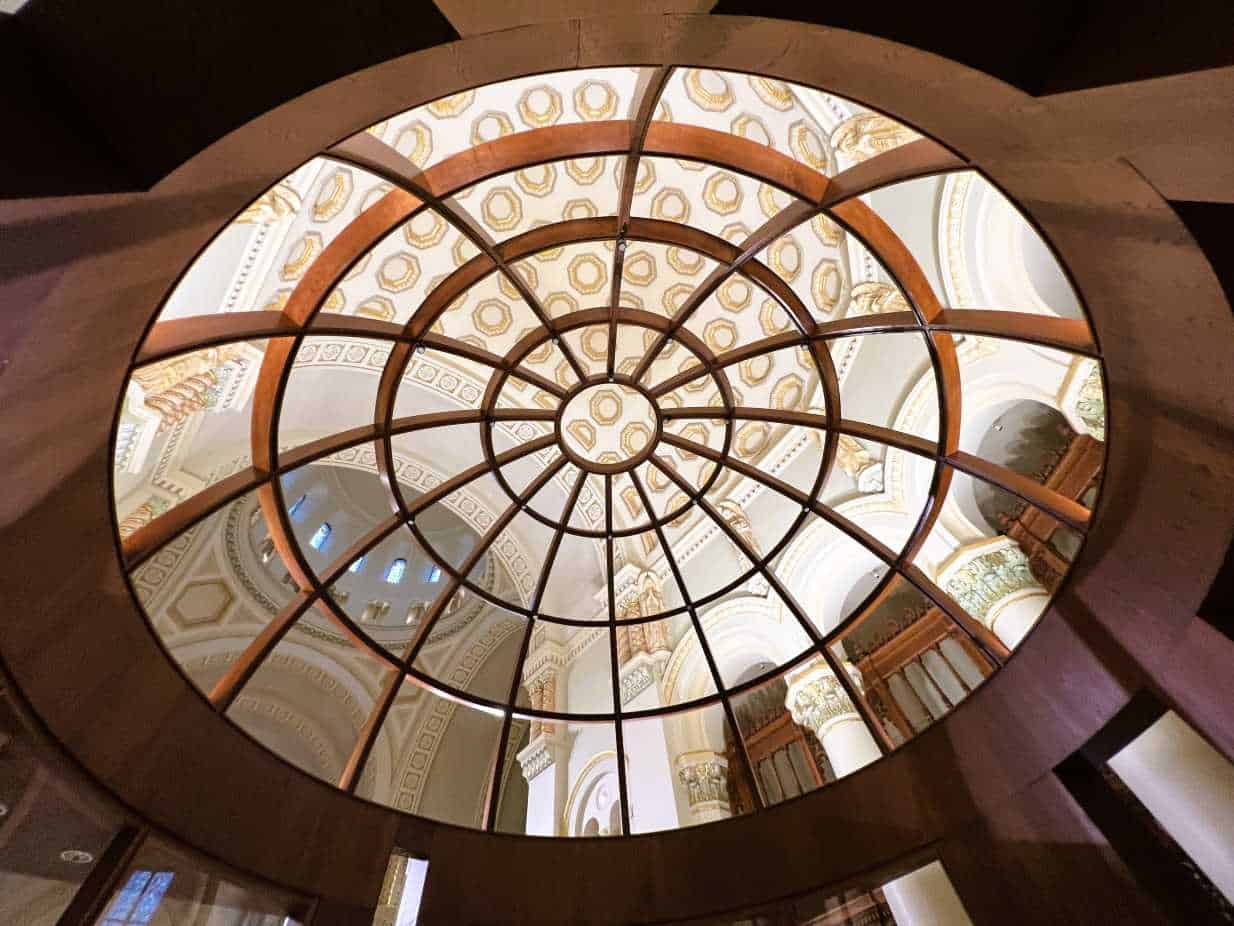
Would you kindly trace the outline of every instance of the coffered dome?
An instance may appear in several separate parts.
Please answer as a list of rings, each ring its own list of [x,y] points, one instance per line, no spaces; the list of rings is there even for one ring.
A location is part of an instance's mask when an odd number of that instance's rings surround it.
[[[236,216],[185,271],[137,352],[118,415],[114,488],[119,540],[133,589],[167,650],[210,703],[287,761],[360,797],[449,823],[546,835],[613,835],[700,824],[796,797],[894,750],[960,704],[1005,662],[1057,590],[1087,530],[1104,460],[1105,408],[1099,353],[1065,269],[1014,205],[957,154],[888,116],[827,92],[757,75],[666,66],[557,72],[481,86],[393,115],[301,165]]]

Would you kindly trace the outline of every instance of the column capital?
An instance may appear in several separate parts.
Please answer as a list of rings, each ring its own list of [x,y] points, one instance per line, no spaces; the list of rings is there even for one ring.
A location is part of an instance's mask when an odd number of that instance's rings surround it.
[[[711,818],[718,811],[726,815],[730,812],[730,799],[728,789],[728,762],[724,756],[708,750],[702,750],[682,754],[675,762],[678,778],[686,789],[688,802],[693,813]]]
[[[840,681],[824,661],[817,660],[788,675],[788,686],[786,704],[794,722],[806,727],[822,740],[828,730],[839,722],[860,720],[860,715]],[[852,665],[846,662],[844,667],[858,687],[860,675]]]
[[[526,747],[519,752],[516,757],[522,769],[525,779],[529,782],[563,758],[568,748],[567,736],[561,724],[553,724],[532,738]]]

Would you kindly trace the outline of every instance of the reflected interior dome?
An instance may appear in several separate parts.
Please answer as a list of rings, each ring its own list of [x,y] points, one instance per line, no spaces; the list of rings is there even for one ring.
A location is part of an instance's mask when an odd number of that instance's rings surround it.
[[[120,399],[114,501],[121,548],[135,594],[171,656],[213,706],[289,763],[364,799],[453,824],[550,836],[613,836],[708,823],[789,800],[867,765],[948,715],[1008,659],[1062,583],[1088,527],[1104,461],[1105,407],[1100,358],[1077,297],[1048,245],[997,188],[942,145],[854,101],[766,77],[690,68],[606,68],[538,75],[479,87],[393,115],[284,176],[216,235],[165,301]]]

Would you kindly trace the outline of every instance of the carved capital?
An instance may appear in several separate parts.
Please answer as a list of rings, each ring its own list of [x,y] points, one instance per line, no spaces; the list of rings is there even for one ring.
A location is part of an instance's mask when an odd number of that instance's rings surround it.
[[[728,789],[728,763],[724,756],[708,751],[699,751],[684,754],[676,760],[678,778],[686,789],[688,801],[692,810],[728,809],[730,805]]]
[[[1026,593],[1046,593],[1031,571],[1029,560],[1016,542],[1003,536],[988,542],[983,541],[959,552],[940,573],[941,585],[967,612],[990,627],[992,613],[1011,597]]]
[[[839,722],[860,719],[860,715],[838,678],[822,661],[809,665],[790,679],[786,699],[786,704],[794,721],[815,733],[821,742],[828,731]],[[856,685],[860,674],[850,665],[846,664],[846,669]]]
[[[529,782],[562,759],[566,746],[565,735],[554,727],[534,735],[528,745],[516,755],[522,769],[525,779]]]

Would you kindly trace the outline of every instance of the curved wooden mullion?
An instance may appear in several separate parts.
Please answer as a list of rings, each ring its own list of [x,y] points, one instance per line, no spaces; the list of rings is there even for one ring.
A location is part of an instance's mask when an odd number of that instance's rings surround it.
[[[239,341],[263,339],[296,333],[298,326],[287,318],[282,311],[265,310],[261,311],[233,312],[199,315],[156,322],[144,339],[133,362],[135,368],[162,361],[187,352]]]
[[[733,408],[731,415],[727,416],[708,406],[683,406],[685,407],[661,409],[663,419],[713,419],[729,417],[741,420],[754,420],[823,430],[834,427],[839,433],[876,442],[934,460],[938,457],[938,446],[936,442],[904,432],[842,418],[835,426],[830,423],[828,416],[797,410],[742,406]]]
[[[946,458],[947,464],[968,475],[1007,491],[1072,528],[1082,533],[1087,531],[1091,512],[1077,501],[1053,490],[1039,482],[1003,466],[962,451],[957,451]]]
[[[558,160],[621,154],[630,149],[635,124],[627,119],[556,125],[514,133],[467,149],[422,170],[394,149],[365,130],[335,145],[326,152],[329,156],[351,163],[403,188],[419,188],[432,201],[451,196],[486,179],[518,169]]]
[[[657,105],[673,69],[672,67],[659,67],[648,71],[641,72],[636,92],[638,102],[635,108],[634,129],[626,157],[620,189],[617,219],[617,239],[612,263],[609,304],[611,311],[620,306],[627,231],[643,144]],[[612,315],[609,322],[606,374],[610,378],[614,375],[617,332],[616,316]]]
[[[885,332],[920,331],[921,327],[915,315],[909,311],[871,315],[854,316],[816,324],[809,335],[803,335],[795,331],[785,331],[733,349],[715,357],[713,361],[677,374],[647,390],[653,398],[657,398],[709,373],[767,354],[794,347],[804,346],[813,341],[824,341],[872,333]]]
[[[849,168],[832,177],[830,185],[818,204],[824,208],[832,208],[843,202],[884,187],[909,180],[969,169],[969,163],[932,139],[924,137],[872,157]]]
[[[1100,356],[1087,323],[1080,319],[1070,319],[1024,312],[981,309],[953,309],[943,308],[928,326],[930,330],[982,336],[1028,343],[1091,357]]]
[[[831,180],[809,166],[760,143],[726,132],[682,123],[652,122],[643,145],[643,155],[693,160],[739,171],[767,183],[811,204],[820,203],[830,186]]]
[[[533,371],[526,369],[514,369],[509,366],[506,358],[450,337],[429,331],[418,339],[418,343],[429,349],[458,356],[487,366],[496,371],[510,373],[559,399],[564,399],[566,392],[560,385]]]
[[[726,264],[718,264],[684,301],[672,318],[668,326],[653,343],[630,376],[636,382],[641,381],[670,338],[674,337],[709,296],[748,261],[781,236],[817,214],[817,207],[799,200],[795,200],[753,232],[740,247],[739,254]],[[812,325],[814,320],[810,316],[807,323]]]
[[[448,194],[442,195],[434,191],[428,171],[419,171],[405,158],[394,149],[366,131],[342,143],[331,151],[346,157],[365,157],[371,165],[382,167],[383,175],[422,200],[467,238],[482,253],[495,263],[497,270],[508,280],[544,327],[552,332],[552,321],[537,297],[519,274],[506,263],[490,235],[464,210],[451,201]],[[585,375],[584,369],[568,345],[563,342],[558,347],[581,380]]]
[[[877,255],[907,300],[922,326],[926,329],[941,318],[942,306],[926,275],[908,248],[884,220],[861,199],[850,199],[831,209],[829,213]],[[962,408],[962,383],[954,338],[948,332],[929,330],[924,337],[935,375],[939,418],[939,453],[948,458],[958,451]],[[949,494],[952,470],[935,462],[928,500],[901,553],[901,562],[911,562],[929,537]]]
[[[293,598],[229,666],[227,671],[212,688],[208,695],[211,704],[221,712],[225,712],[243,687],[290,629],[315,603],[319,593],[301,590]],[[397,529],[403,523],[397,518],[391,517],[354,542],[333,561],[322,582],[323,589],[329,589],[353,562],[366,554]]]
[[[613,531],[613,510],[612,475],[607,473],[603,475],[604,485],[605,515],[606,534],[605,539],[607,609],[609,625],[607,631],[609,646],[611,695],[613,707],[615,746],[617,762],[622,833],[627,836],[631,834],[626,754],[624,743],[623,707],[621,697],[621,667],[618,652],[616,629],[612,626],[617,617],[615,593],[615,561]]]
[[[140,566],[168,542],[208,517],[229,503],[253,490],[268,478],[268,474],[254,467],[248,467],[200,491],[120,540],[124,568],[130,572]]]
[[[279,461],[278,434],[282,403],[293,361],[307,330],[320,310],[329,292],[373,243],[396,228],[425,203],[405,190],[393,189],[341,230],[310,266],[291,293],[283,310],[288,323],[301,329],[297,336],[271,339],[264,354],[254,392],[250,434],[254,466],[267,473],[277,474]],[[281,481],[273,474],[257,487],[257,496],[270,538],[299,590],[313,594],[312,604],[360,649],[384,662],[390,659],[329,597],[297,542],[283,499]]]

